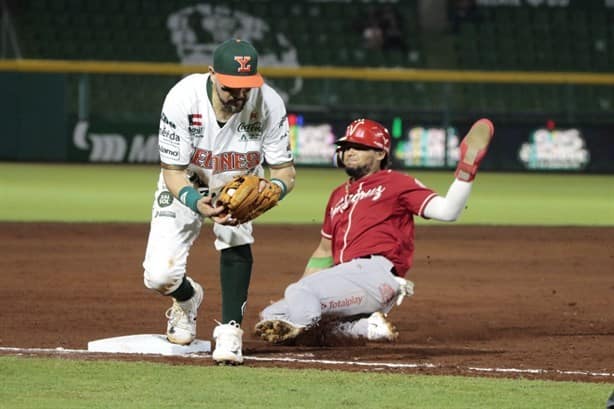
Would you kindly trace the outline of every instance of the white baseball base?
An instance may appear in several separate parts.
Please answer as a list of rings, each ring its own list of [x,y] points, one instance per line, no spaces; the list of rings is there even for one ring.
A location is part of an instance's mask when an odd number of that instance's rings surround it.
[[[152,354],[170,356],[182,356],[201,353],[209,353],[211,350],[211,341],[195,340],[190,345],[178,345],[169,342],[164,335],[154,334],[140,334],[95,340],[88,343],[88,351],[95,352],[137,354]]]

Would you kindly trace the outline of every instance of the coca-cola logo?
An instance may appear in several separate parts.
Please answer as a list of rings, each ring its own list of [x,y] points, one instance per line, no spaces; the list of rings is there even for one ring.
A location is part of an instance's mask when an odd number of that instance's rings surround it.
[[[242,122],[238,125],[237,131],[247,133],[251,135],[255,134],[259,134],[262,133],[262,129],[263,127],[261,122],[246,123]]]

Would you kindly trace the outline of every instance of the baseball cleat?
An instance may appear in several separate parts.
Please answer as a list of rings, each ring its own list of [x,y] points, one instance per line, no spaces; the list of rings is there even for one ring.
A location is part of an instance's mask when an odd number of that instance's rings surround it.
[[[371,341],[395,341],[398,337],[399,334],[394,325],[389,321],[384,313],[380,312],[375,312],[368,317],[367,339]]]
[[[460,144],[460,157],[455,174],[456,178],[463,181],[470,182],[474,180],[480,163],[484,157],[494,134],[494,126],[489,119],[483,118],[473,124],[471,128]]]
[[[239,365],[243,363],[242,346],[242,339],[243,331],[235,321],[231,321],[226,324],[220,324],[214,329],[213,336],[215,343],[215,349],[212,354],[212,358],[217,364],[234,365]]]
[[[255,329],[255,334],[265,341],[272,343],[280,343],[295,338],[304,331],[304,327],[298,326],[284,320],[278,319],[273,320],[263,320],[256,324]]]
[[[189,345],[196,337],[196,321],[198,308],[202,302],[204,295],[202,287],[190,278],[187,278],[194,289],[194,295],[188,300],[183,302],[179,302],[173,299],[173,305],[166,312],[166,316],[168,320],[167,327],[167,331],[166,335],[169,342],[181,345]]]

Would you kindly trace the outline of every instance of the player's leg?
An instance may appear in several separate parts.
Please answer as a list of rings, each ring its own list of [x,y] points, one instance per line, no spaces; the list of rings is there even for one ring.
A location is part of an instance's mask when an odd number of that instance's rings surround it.
[[[342,316],[353,316],[361,314],[367,314],[387,308],[395,299],[399,285],[391,271],[392,263],[379,255],[372,258],[358,259],[337,265],[331,268],[304,278],[286,289],[284,298],[288,304],[290,320],[308,326],[323,315]]]
[[[345,322],[340,322],[332,329],[341,335],[352,338],[363,338],[372,341],[393,341],[397,339],[399,334],[396,328],[388,318],[384,312],[380,311],[376,311],[367,317]]]
[[[222,302],[222,320],[214,330],[213,337],[216,344],[212,356],[215,361],[222,363],[239,364],[243,362],[242,349],[242,338],[243,332],[240,327],[246,306],[253,262],[251,250],[251,244],[254,240],[252,234],[252,227],[251,222],[234,227],[214,224],[214,232],[216,236],[215,246],[220,252],[220,275]]]
[[[222,323],[234,321],[241,325],[243,318],[251,276],[253,261],[250,244],[243,245],[221,250],[220,265],[220,274],[222,298]]]
[[[145,258],[143,263],[145,286],[163,295],[171,297],[173,301],[171,308],[167,310],[166,315],[168,319],[167,328],[167,337],[170,342],[184,345],[192,342],[196,336],[196,323],[197,311],[203,299],[203,290],[201,286],[186,275],[186,267],[189,250],[198,236],[201,228],[201,220],[196,214],[173,198],[170,193],[161,187],[156,193],[152,213],[152,217]]]
[[[288,304],[284,298],[269,305],[260,312],[260,320],[255,326],[255,334],[267,342],[278,343],[295,338],[305,329],[305,326],[294,323],[290,321]]]
[[[318,322],[323,315],[338,317],[369,315],[377,311],[389,311],[395,299],[399,285],[390,271],[392,264],[381,256],[368,259],[359,259],[338,265],[306,277],[287,287],[284,298],[287,311],[285,319],[274,315],[277,306],[263,310],[263,320],[256,325],[256,334],[270,342],[282,342],[301,333],[303,329],[308,328]]]
[[[288,320],[288,307],[287,303],[285,299],[282,299],[272,303],[266,307],[261,311],[259,315],[261,320],[266,319],[281,319]]]

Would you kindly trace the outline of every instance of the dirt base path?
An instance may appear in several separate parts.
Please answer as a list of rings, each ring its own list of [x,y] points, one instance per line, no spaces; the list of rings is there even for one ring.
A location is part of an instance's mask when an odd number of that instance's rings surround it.
[[[256,225],[255,265],[244,327],[244,351],[247,356],[262,357],[301,353],[303,357],[352,361],[414,363],[422,365],[415,369],[383,369],[427,373],[481,373],[469,368],[543,369],[536,374],[516,372],[506,375],[558,379],[577,379],[614,382],[614,271],[614,228],[574,228],[417,226],[417,248],[411,278],[416,283],[416,295],[389,314],[402,334],[395,344],[368,343],[320,347],[308,346],[271,346],[255,338],[251,332],[261,308],[282,295],[285,286],[300,276],[307,258],[319,239],[319,226],[274,226]],[[169,305],[168,300],[145,289],[142,283],[142,262],[148,229],[144,224],[36,224],[2,223],[0,231],[0,347],[32,347],[86,349],[88,340],[141,333],[163,333],[165,328],[164,312]],[[200,311],[198,334],[199,339],[210,339],[215,320],[220,318],[219,257],[213,248],[210,227],[206,225],[189,259],[189,273],[205,286],[205,301]],[[253,366],[327,366],[315,364],[248,361]],[[587,372],[607,374],[602,376],[586,376]],[[348,364],[348,370],[366,370]]]

